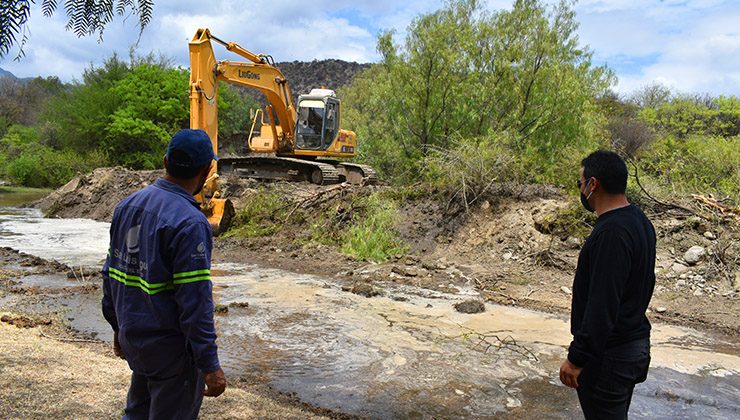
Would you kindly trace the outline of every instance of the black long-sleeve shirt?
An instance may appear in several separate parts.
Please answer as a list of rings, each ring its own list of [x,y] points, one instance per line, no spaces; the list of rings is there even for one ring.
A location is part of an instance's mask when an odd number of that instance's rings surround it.
[[[655,286],[655,259],[656,239],[653,225],[638,207],[630,205],[603,213],[597,220],[596,225],[584,244],[579,256],[573,287],[571,319],[571,332],[574,337],[569,349],[568,358],[575,366],[583,367],[588,361],[600,357],[606,349],[635,340],[649,337],[651,326],[645,314]]]

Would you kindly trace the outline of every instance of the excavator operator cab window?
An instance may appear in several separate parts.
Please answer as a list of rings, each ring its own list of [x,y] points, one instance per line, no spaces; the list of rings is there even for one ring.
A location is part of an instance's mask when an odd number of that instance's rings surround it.
[[[324,124],[326,113],[326,106],[322,100],[304,100],[299,103],[299,109],[296,127],[296,146],[301,149],[324,149],[323,144]]]
[[[336,136],[338,129],[338,123],[339,119],[338,116],[339,102],[334,98],[327,98],[325,108],[325,117],[323,137],[323,149],[328,148],[331,144]]]

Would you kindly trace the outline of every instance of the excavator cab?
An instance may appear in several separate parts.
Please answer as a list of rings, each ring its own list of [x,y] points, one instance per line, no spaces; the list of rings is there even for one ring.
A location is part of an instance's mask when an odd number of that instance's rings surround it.
[[[333,90],[325,89],[314,89],[307,95],[300,95],[297,102],[297,115],[295,139],[295,148],[301,150],[325,150],[331,146],[338,134],[339,110],[339,101]]]

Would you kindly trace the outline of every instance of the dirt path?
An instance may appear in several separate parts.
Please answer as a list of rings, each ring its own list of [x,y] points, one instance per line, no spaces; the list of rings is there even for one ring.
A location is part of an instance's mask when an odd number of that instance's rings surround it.
[[[50,338],[52,333],[45,331],[43,326],[24,328],[0,321],[0,419],[55,418],[95,419],[119,417],[122,413],[130,376],[130,371],[126,362],[115,357],[106,342],[65,342]],[[225,394],[216,399],[205,398],[200,418],[290,418],[299,419],[328,417],[318,416],[301,408],[263,396],[231,384]],[[7,319],[19,318],[18,314],[0,312]]]
[[[43,275],[62,276],[70,269],[61,263],[47,261],[0,247],[0,419],[26,419],[30,418],[83,419],[119,418],[122,414],[131,373],[126,362],[114,356],[111,344],[80,333],[71,329],[62,303],[68,297],[98,299],[100,277],[94,271],[86,272],[86,281],[82,282],[73,278],[66,284],[54,287],[29,286],[19,281],[22,277]],[[233,377],[225,394],[215,399],[205,398],[200,418],[250,419],[255,418],[336,418],[340,415],[300,403],[292,397],[276,393],[263,385],[245,385]]]

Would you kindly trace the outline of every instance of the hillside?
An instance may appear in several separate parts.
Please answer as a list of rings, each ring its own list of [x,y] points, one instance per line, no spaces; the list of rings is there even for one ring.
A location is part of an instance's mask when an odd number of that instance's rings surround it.
[[[7,77],[15,79],[18,78],[10,72],[0,68],[0,77]]]
[[[363,64],[335,59],[328,59],[326,60],[314,60],[310,62],[305,62],[297,61],[276,63],[276,65],[283,73],[288,81],[290,87],[293,94],[293,100],[295,101],[299,95],[309,93],[312,88],[319,88],[323,87],[335,90],[341,87],[349,84],[358,73],[372,66],[368,63]],[[263,101],[263,96],[255,90],[245,90],[251,96],[259,101]]]

